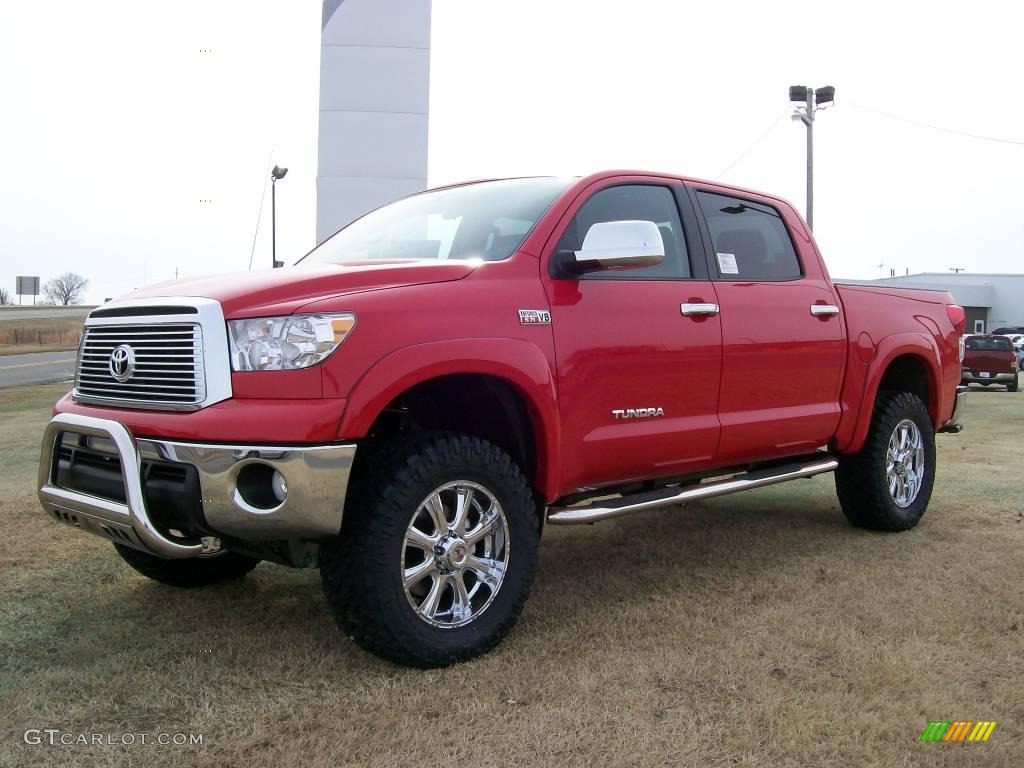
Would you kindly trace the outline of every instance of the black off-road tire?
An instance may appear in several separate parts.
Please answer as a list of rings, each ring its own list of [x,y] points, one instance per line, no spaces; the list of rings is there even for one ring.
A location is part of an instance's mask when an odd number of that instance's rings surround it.
[[[324,593],[339,627],[365,650],[399,664],[423,668],[446,666],[482,655],[498,644],[514,626],[528,597],[536,566],[539,535],[535,497],[520,467],[500,447],[478,438],[449,432],[430,432],[412,436],[384,449],[376,448],[371,468],[356,479],[345,512],[341,536],[322,545],[320,563]],[[509,557],[503,580],[489,605],[466,625],[446,628],[430,625],[416,613],[405,592],[402,577],[403,542],[413,514],[436,488],[453,481],[470,481],[486,488],[503,508],[508,528]]]
[[[835,474],[835,484],[841,507],[849,522],[859,528],[893,532],[909,530],[916,526],[926,509],[931,496],[935,475],[935,432],[926,406],[916,395],[900,392],[881,392],[877,399],[866,442],[858,454],[841,456],[839,466]],[[913,502],[906,507],[899,507],[890,494],[886,474],[888,444],[895,428],[904,419],[912,420],[920,432],[924,444],[925,469],[919,492]]]
[[[1019,388],[1019,374],[1020,373],[1016,374],[1012,383],[1006,386],[1009,392],[1017,392]]]
[[[164,559],[115,543],[114,547],[123,560],[137,572],[155,581],[172,586],[184,588],[200,587],[240,578],[251,571],[262,561],[231,552],[214,555],[183,559]]]

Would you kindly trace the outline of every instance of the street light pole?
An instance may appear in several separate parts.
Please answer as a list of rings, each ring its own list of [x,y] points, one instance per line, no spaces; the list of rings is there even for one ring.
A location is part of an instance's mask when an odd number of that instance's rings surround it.
[[[283,262],[279,262],[276,258],[276,182],[287,174],[289,168],[281,168],[275,164],[271,172],[272,184],[272,268],[283,267]]]
[[[813,230],[813,128],[816,110],[823,108],[834,101],[835,88],[831,86],[826,86],[815,89],[811,87],[797,85],[790,87],[789,92],[790,101],[802,104],[795,111],[792,117],[794,121],[800,120],[805,126],[807,131],[806,140],[806,220],[809,228]]]
[[[806,213],[808,226],[813,232],[813,151],[814,93],[812,89],[808,88],[806,94],[806,112],[809,117],[805,120],[806,130]]]

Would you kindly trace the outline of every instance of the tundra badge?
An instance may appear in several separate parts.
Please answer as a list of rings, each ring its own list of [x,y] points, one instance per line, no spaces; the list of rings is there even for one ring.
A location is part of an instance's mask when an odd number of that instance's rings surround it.
[[[647,408],[613,409],[611,412],[616,420],[623,420],[637,418],[646,418],[660,416],[665,416],[663,407],[649,407]]]

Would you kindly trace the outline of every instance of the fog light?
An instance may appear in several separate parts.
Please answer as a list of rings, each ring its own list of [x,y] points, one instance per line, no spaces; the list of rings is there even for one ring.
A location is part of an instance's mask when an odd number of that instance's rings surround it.
[[[278,502],[282,503],[286,500],[288,492],[286,480],[280,472],[275,470],[272,477],[271,484],[273,493]]]
[[[283,477],[271,465],[260,462],[253,462],[242,466],[236,479],[235,500],[242,507],[255,512],[269,511],[281,506],[287,493]]]

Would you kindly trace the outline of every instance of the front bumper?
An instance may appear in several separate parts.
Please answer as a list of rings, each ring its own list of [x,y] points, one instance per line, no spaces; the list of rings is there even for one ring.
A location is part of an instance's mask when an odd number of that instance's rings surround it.
[[[955,404],[951,418],[937,431],[941,432],[960,433],[963,429],[963,418],[966,401],[969,388],[965,385],[957,386]]]
[[[355,444],[303,446],[227,445],[203,444],[135,437],[118,421],[64,412],[54,417],[44,435],[37,491],[43,508],[57,519],[119,543],[165,558],[193,558],[209,550],[202,533],[254,542],[316,539],[338,535],[355,450]],[[152,492],[148,494],[149,463],[193,468],[198,480],[196,517],[204,530],[183,531],[167,526]],[[116,492],[99,495],[87,485],[62,482],[60,468],[59,458],[66,434],[88,440],[91,454],[107,454],[109,467],[100,471],[121,472]],[[279,471],[288,487],[283,501],[252,490],[254,483]]]

